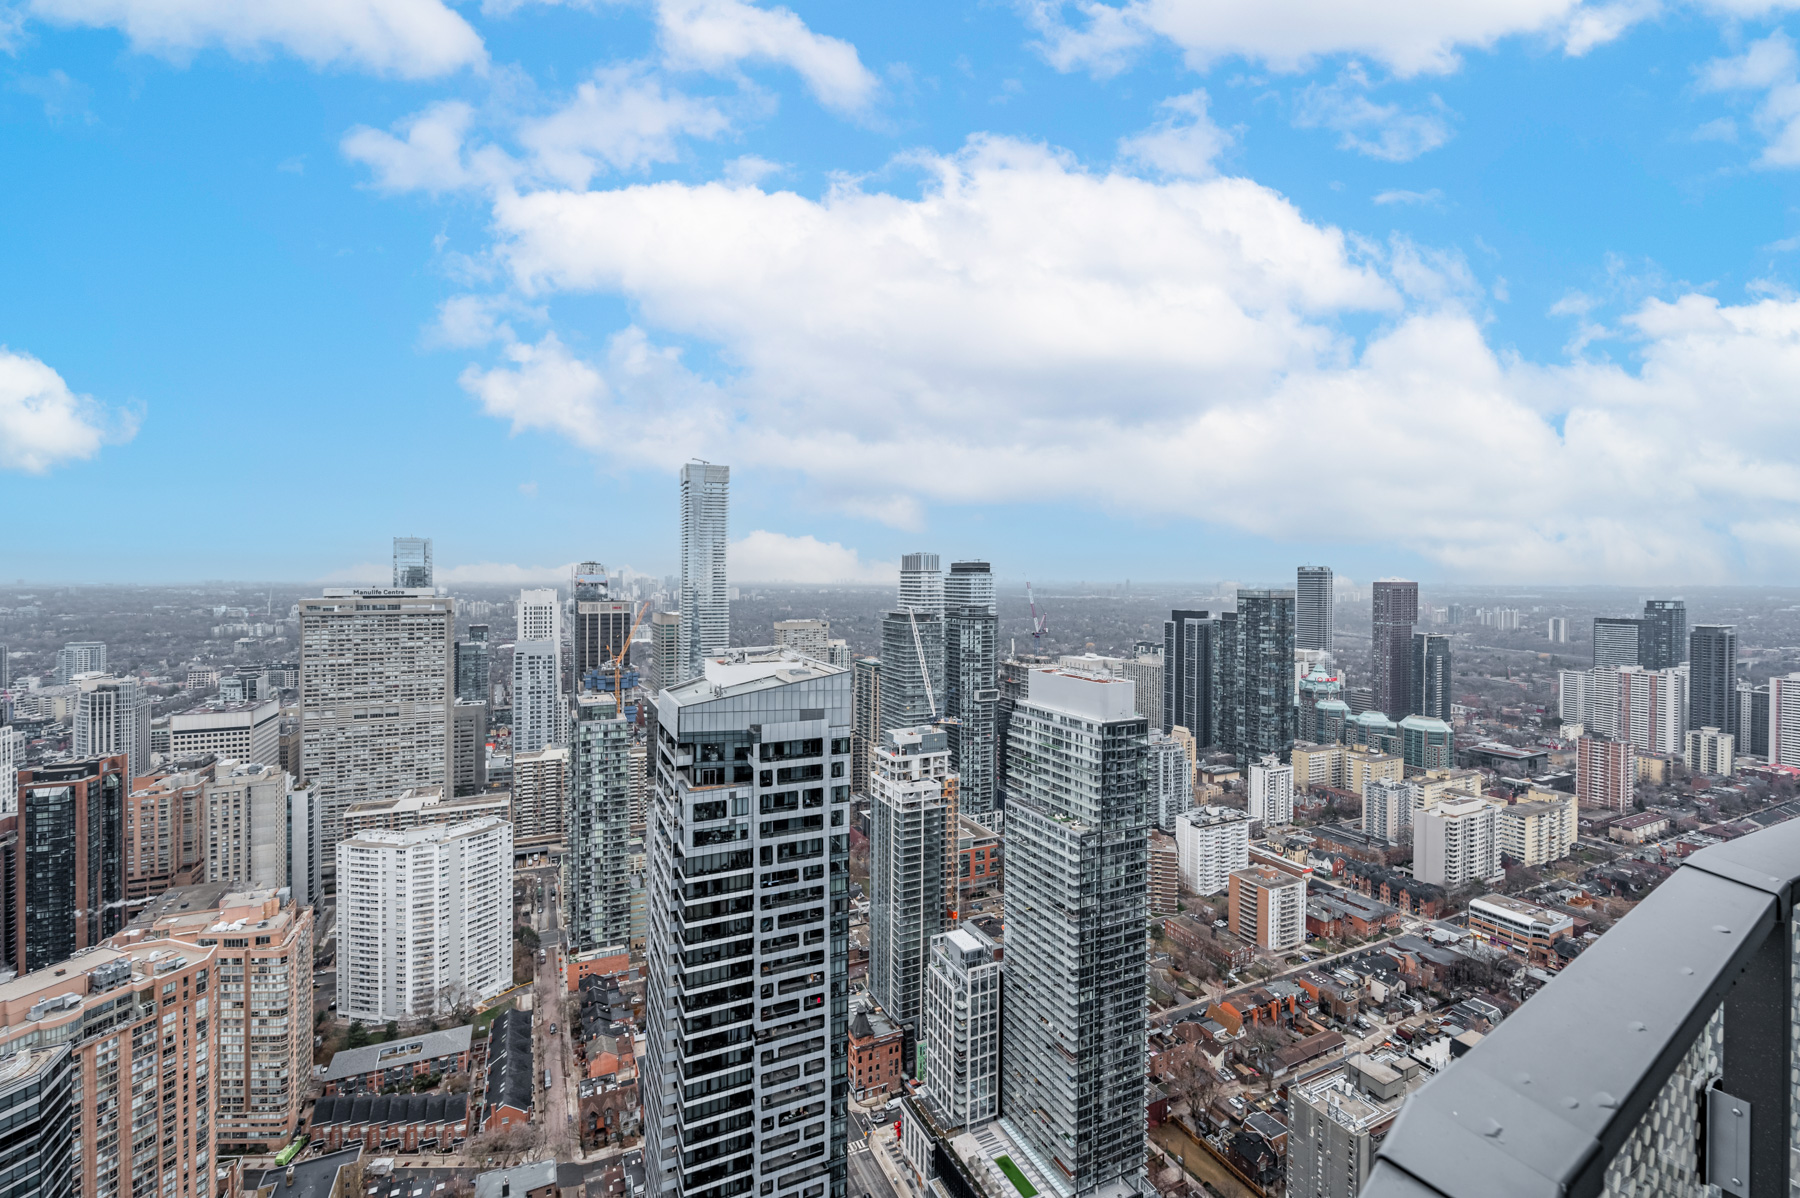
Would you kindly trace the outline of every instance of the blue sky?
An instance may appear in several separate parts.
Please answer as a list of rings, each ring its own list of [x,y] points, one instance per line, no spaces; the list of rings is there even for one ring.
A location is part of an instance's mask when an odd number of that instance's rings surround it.
[[[449,579],[536,579],[587,556],[654,574],[675,567],[675,468],[692,455],[733,465],[734,573],[745,580],[883,580],[910,548],[989,558],[1009,577],[1273,578],[1308,559],[1357,578],[1396,573],[1441,580],[1658,583],[1795,581],[1800,534],[1799,64],[1793,6],[1760,2],[1177,0],[878,5],[387,0],[26,0],[0,8],[0,247],[0,502],[9,514],[0,574],[36,580],[366,577],[380,570],[391,534],[430,534]]]

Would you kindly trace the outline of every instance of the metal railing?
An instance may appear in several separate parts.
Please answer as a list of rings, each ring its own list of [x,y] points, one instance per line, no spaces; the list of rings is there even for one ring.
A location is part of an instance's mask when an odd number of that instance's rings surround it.
[[[1794,896],[1800,876],[1800,820],[1698,851],[1631,912],[1460,1060],[1411,1096],[1382,1147],[1361,1194],[1374,1198],[1529,1198],[1535,1196],[1788,1195],[1795,1170],[1797,1071]]]

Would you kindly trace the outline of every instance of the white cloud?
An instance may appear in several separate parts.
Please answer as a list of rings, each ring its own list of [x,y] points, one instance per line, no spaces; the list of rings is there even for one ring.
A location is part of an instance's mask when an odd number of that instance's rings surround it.
[[[795,473],[811,502],[902,528],[922,527],[931,506],[1026,502],[1099,508],[1127,518],[1196,519],[1275,538],[1356,537],[1422,554],[1454,573],[1488,578],[1682,580],[1784,570],[1800,531],[1800,408],[1800,302],[1781,294],[1733,306],[1711,298],[1629,299],[1630,316],[1607,329],[1585,296],[1557,305],[1582,327],[1571,361],[1545,366],[1497,352],[1484,338],[1479,289],[1461,257],[1398,240],[1379,248],[1308,221],[1277,193],[1242,178],[1158,181],[1086,170],[1061,152],[998,138],[977,138],[959,155],[923,159],[936,181],[915,199],[842,187],[817,200],[738,185],[664,183],[496,196],[494,252],[523,302],[568,292],[618,295],[639,321],[586,353],[552,333],[532,343],[505,341],[501,363],[469,367],[462,382],[490,414],[625,464],[671,468],[694,455]],[[782,551],[818,566],[756,566],[761,577],[851,578],[868,569],[839,546],[790,546]],[[672,342],[707,347],[708,378],[689,368]],[[1604,335],[1621,361],[1582,360],[1584,346]],[[1381,321],[1359,341],[1343,328]]]
[[[1163,114],[1154,127],[1120,141],[1120,156],[1169,176],[1204,179],[1215,172],[1214,161],[1231,143],[1232,137],[1211,121],[1208,111],[1208,96],[1202,89],[1161,101],[1159,108]]]
[[[1105,75],[1123,68],[1137,50],[1154,40],[1166,39],[1183,52],[1191,68],[1203,70],[1224,57],[1240,57],[1281,71],[1303,70],[1321,57],[1339,54],[1366,55],[1400,76],[1454,71],[1464,49],[1484,49],[1509,36],[1532,35],[1563,37],[1574,54],[1624,30],[1630,5],[1604,5],[1602,17],[1576,0],[1293,0],[1275,5],[1262,0],[1125,0],[1121,4],[1089,0],[1016,0],[1041,35],[1040,49],[1058,70],[1088,69]],[[1586,21],[1579,29],[1570,26],[1577,18]]]
[[[471,106],[460,101],[440,101],[396,124],[404,137],[362,126],[354,127],[339,143],[344,156],[367,165],[373,173],[376,187],[389,191],[423,190],[434,193],[498,184],[516,174],[516,164],[495,146],[483,146],[466,153],[464,143],[475,115]]]
[[[1433,206],[1440,205],[1444,196],[1440,189],[1434,188],[1423,192],[1403,189],[1392,189],[1381,192],[1372,197],[1372,202],[1378,205],[1389,205],[1396,204]]]
[[[764,8],[743,0],[657,0],[657,20],[668,65],[714,71],[732,70],[744,62],[768,62],[792,68],[823,105],[844,112],[856,112],[870,105],[879,87],[876,77],[864,67],[854,46],[845,40],[813,32],[800,17],[784,7]]]
[[[1716,91],[1759,91],[1765,93],[1752,116],[1755,127],[1767,140],[1758,164],[1776,169],[1800,165],[1800,57],[1787,33],[1779,28],[1765,38],[1752,43],[1741,55],[1711,61],[1700,70],[1701,87]]]
[[[862,562],[857,550],[835,542],[821,542],[811,535],[793,536],[759,529],[728,545],[728,574],[734,582],[823,584],[846,583],[888,583],[898,578],[898,562]]]
[[[27,0],[31,15],[52,24],[118,28],[136,50],[181,60],[214,45],[240,57],[257,57],[279,50],[317,67],[347,66],[408,78],[427,78],[486,64],[486,53],[479,36],[465,20],[439,0]]]
[[[524,123],[518,139],[532,154],[537,172],[557,184],[581,188],[602,168],[626,171],[677,159],[680,137],[714,138],[730,129],[730,121],[717,101],[665,89],[661,81],[638,65],[598,68],[563,108],[546,117]]]
[[[137,432],[135,415],[107,411],[90,397],[73,392],[55,370],[33,356],[0,346],[0,468],[40,474],[62,464],[93,457],[105,443],[129,440]]]
[[[1331,84],[1311,84],[1296,96],[1294,124],[1303,128],[1324,127],[1340,134],[1339,146],[1385,161],[1400,162],[1411,160],[1446,143],[1452,134],[1437,102],[1438,112],[1410,113],[1394,104],[1377,104],[1367,97],[1371,84],[1365,72],[1354,62]]]
[[[548,566],[493,562],[489,561],[450,566],[437,566],[434,572],[434,581],[441,586],[449,586],[475,584],[533,585],[556,584],[566,585],[574,571],[575,563]]]

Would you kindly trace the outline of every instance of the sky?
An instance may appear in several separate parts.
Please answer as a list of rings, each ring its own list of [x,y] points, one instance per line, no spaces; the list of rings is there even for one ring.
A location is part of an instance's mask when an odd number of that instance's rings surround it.
[[[393,535],[432,535],[440,582],[540,581],[585,558],[656,576],[678,568],[677,469],[693,457],[731,465],[734,581],[890,582],[903,551],[986,558],[1007,578],[1278,579],[1300,562],[1431,581],[1662,584],[1800,581],[1800,0],[1033,0],[859,5],[698,0],[0,0],[0,577],[34,581],[379,580]]]

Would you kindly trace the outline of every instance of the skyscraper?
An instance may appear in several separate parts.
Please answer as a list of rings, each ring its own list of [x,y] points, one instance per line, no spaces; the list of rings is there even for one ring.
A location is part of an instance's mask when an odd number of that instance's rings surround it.
[[[938,935],[932,942],[926,989],[924,1039],[930,1062],[924,1074],[924,1091],[944,1127],[976,1128],[998,1115],[1000,1091],[1000,1034],[1003,951],[1000,945],[971,924]]]
[[[994,810],[998,789],[997,760],[998,670],[997,621],[992,572],[987,562],[968,561],[952,563],[945,590],[945,689],[944,714],[952,721],[945,726],[951,752],[951,768],[959,777],[959,811],[978,817]]]
[[[631,727],[617,712],[612,694],[585,693],[578,697],[569,745],[569,806],[566,830],[568,849],[563,858],[563,881],[570,951],[581,954],[604,946],[629,943],[631,913],[629,868]]]
[[[651,675],[649,689],[652,696],[658,691],[674,684],[679,680],[680,664],[680,634],[681,618],[678,612],[653,612],[651,616]]]
[[[489,624],[470,624],[467,639],[455,644],[455,682],[456,698],[460,701],[486,703],[490,701],[490,658]]]
[[[1242,765],[1270,753],[1285,759],[1296,737],[1297,711],[1292,699],[1295,592],[1283,590],[1239,590],[1237,611],[1220,615],[1214,657],[1213,708],[1215,723],[1210,743],[1233,754]]]
[[[693,461],[680,468],[681,533],[680,669],[675,679],[662,679],[664,687],[704,674],[703,659],[724,651],[730,643],[727,567],[729,467]]]
[[[327,589],[321,598],[300,601],[301,771],[319,807],[320,861],[334,866],[343,810],[353,803],[396,795],[411,787],[448,786],[452,744],[454,601],[419,590]]]
[[[393,541],[392,586],[396,588],[419,589],[429,589],[435,587],[432,559],[432,543],[430,538],[404,537],[394,537]]]
[[[868,792],[868,780],[875,747],[880,743],[880,688],[881,660],[875,657],[858,657],[852,664],[852,749],[851,776],[853,793],[865,796]]]
[[[514,645],[512,676],[512,744],[514,755],[537,752],[557,742],[563,726],[560,648],[562,637],[562,607],[555,589],[522,590],[517,605],[517,638]]]
[[[922,612],[942,613],[945,601],[944,579],[940,571],[940,556],[934,553],[919,552],[902,555],[897,606]]]
[[[845,1198],[848,1005],[848,785],[838,771],[849,764],[850,673],[782,650],[727,650],[728,665],[702,660],[703,677],[664,690],[656,699],[650,739],[656,795],[650,806],[646,1021],[654,1053],[644,1059],[645,1168],[651,1198],[697,1198],[768,1190],[774,1198]]]
[[[610,598],[608,579],[603,566],[596,561],[579,565],[573,583],[575,609],[573,689],[611,690],[611,683],[601,676],[609,670],[616,657],[629,664],[629,642],[633,621],[632,604]]]
[[[1374,581],[1372,589],[1372,677],[1374,709],[1390,715],[1404,714],[1411,695],[1410,669],[1411,659],[1411,640],[1418,613],[1418,586],[1415,581],[1389,580]]]
[[[1652,600],[1645,601],[1644,607],[1640,664],[1649,669],[1673,668],[1689,660],[1689,644],[1685,600]]]
[[[1596,617],[1593,622],[1592,637],[1593,666],[1597,668],[1605,666],[1624,666],[1641,664],[1645,628],[1643,619],[1634,617]]]
[[[1169,733],[1176,726],[1184,727],[1194,736],[1196,745],[1202,748],[1211,746],[1215,721],[1212,687],[1215,673],[1214,655],[1218,621],[1206,611],[1175,609],[1164,625],[1162,730]]]
[[[123,755],[107,756],[19,770],[19,833],[14,849],[15,971],[22,974],[63,962],[79,949],[94,947],[123,927],[125,911],[125,845],[126,761]]]
[[[870,990],[891,1021],[904,1029],[902,1060],[908,1064],[920,1030],[926,964],[933,938],[946,929],[946,819],[957,784],[944,731],[935,726],[886,730],[875,751],[870,775]]]
[[[1029,695],[1012,713],[1007,784],[1007,933],[1003,1007],[1002,1112],[1010,1133],[1063,1172],[1074,1194],[1089,1194],[1136,1177],[1145,1160],[1146,921],[1149,813],[1141,767],[1148,730],[1126,680],[1051,669],[1033,671]]]
[[[1412,638],[1409,674],[1410,698],[1404,713],[1391,712],[1386,714],[1417,714],[1448,722],[1451,716],[1452,690],[1452,665],[1450,637],[1442,635],[1415,632]]]
[[[55,671],[55,681],[57,685],[68,685],[78,676],[85,673],[107,673],[107,646],[100,642],[74,642],[64,645],[57,653]]]
[[[126,757],[126,783],[149,769],[151,702],[136,678],[95,677],[90,675],[79,679],[74,716],[72,750],[76,757],[89,758],[118,754]]]
[[[944,618],[938,613],[901,609],[883,612],[881,623],[881,655],[882,669],[879,724],[882,731],[934,723],[944,716]]]
[[[1333,573],[1331,568],[1302,566],[1297,569],[1296,608],[1296,649],[1334,651],[1334,606]]]
[[[1741,751],[1750,751],[1738,729],[1737,666],[1738,646],[1736,625],[1695,625],[1689,636],[1689,729],[1711,727],[1737,736],[1736,747]]]

